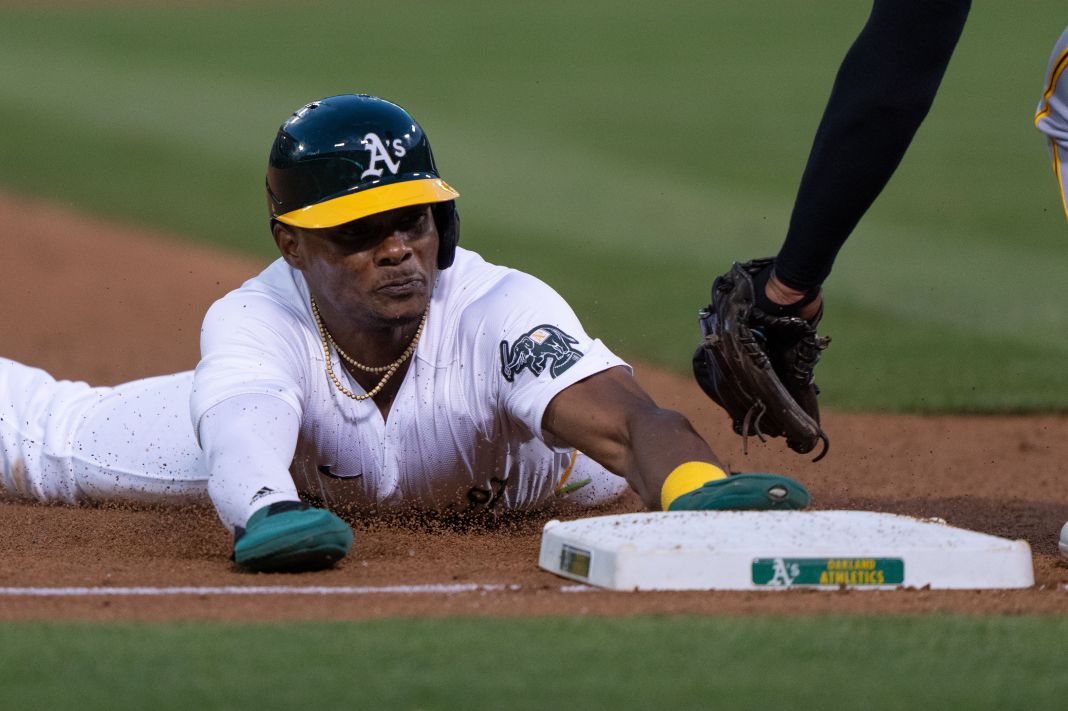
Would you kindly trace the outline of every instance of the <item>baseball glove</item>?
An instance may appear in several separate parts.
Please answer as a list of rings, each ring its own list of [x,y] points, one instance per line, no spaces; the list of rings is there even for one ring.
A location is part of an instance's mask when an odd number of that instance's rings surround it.
[[[755,306],[754,276],[773,264],[772,258],[733,264],[730,271],[714,280],[710,305],[700,311],[699,318],[703,339],[694,355],[693,366],[696,380],[708,396],[727,411],[736,433],[743,437],[743,449],[747,451],[747,437],[755,434],[762,442],[767,437],[785,437],[790,448],[802,454],[810,452],[822,441],[823,448],[813,461],[819,461],[827,452],[829,440],[821,428],[817,398],[819,391],[813,380],[813,369],[831,339],[818,336],[815,329],[819,315],[811,323],[795,316],[771,316]]]

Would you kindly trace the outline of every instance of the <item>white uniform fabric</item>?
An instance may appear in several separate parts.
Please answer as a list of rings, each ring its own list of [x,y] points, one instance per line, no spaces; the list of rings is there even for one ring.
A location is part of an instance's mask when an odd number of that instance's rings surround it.
[[[50,502],[110,501],[140,503],[183,503],[205,499],[208,473],[188,422],[188,398],[192,385],[192,372],[140,380],[115,387],[93,388],[83,382],[57,381],[44,371],[0,358],[0,495]]]
[[[459,248],[454,266],[439,273],[425,330],[386,420],[372,401],[352,401],[329,382],[303,276],[280,260],[217,303],[207,312],[202,335],[203,358],[196,372],[141,380],[109,389],[56,380],[43,371],[0,358],[0,483],[5,494],[61,502],[109,500],[175,504],[211,496],[226,526],[241,526],[255,509],[299,492],[331,505],[382,510],[406,508],[438,510],[539,508],[553,501],[560,483],[591,481],[560,502],[566,506],[592,506],[618,497],[627,484],[584,456],[545,440],[540,424],[547,403],[566,387],[605,369],[625,364],[599,341],[588,336],[565,301],[544,283],[524,273],[489,264],[473,253]],[[348,377],[332,351],[334,373]],[[364,391],[350,378],[345,386],[357,393]]]
[[[1055,45],[1048,65],[1043,94],[1036,111],[1035,126],[1048,137],[1048,142],[1054,173],[1059,185],[1061,198],[1066,217],[1068,217],[1068,77],[1065,72],[1068,67],[1068,28],[1066,28]]]
[[[327,377],[321,341],[310,310],[308,289],[302,274],[280,260],[211,307],[204,321],[201,362],[197,368],[191,404],[193,424],[203,439],[221,440],[204,431],[231,418],[205,416],[231,399],[251,396],[276,398],[298,414],[300,429],[290,470],[298,490],[331,504],[380,510],[403,508],[461,510],[473,507],[532,508],[549,502],[571,462],[571,450],[544,441],[540,420],[550,400],[568,386],[608,368],[626,365],[598,340],[589,337],[566,302],[546,284],[524,273],[487,263],[475,253],[459,248],[453,266],[439,273],[426,326],[403,381],[385,421],[373,400],[355,401],[341,393]],[[212,468],[212,497],[225,522],[243,521],[257,508],[280,498],[293,498],[270,484],[254,485],[255,472]],[[594,479],[583,496],[615,497],[625,488],[625,482],[581,457],[569,480]],[[346,379],[347,372],[332,349],[333,372]],[[344,385],[357,394],[365,391],[350,377]]]

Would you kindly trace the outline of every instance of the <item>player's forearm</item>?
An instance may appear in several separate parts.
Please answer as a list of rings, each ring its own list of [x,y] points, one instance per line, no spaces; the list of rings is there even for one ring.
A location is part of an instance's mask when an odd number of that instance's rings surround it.
[[[231,530],[236,526],[243,526],[254,511],[275,501],[299,499],[289,468],[295,451],[300,424],[299,416],[288,404],[274,397],[263,395],[249,395],[231,398],[208,410],[200,422],[199,435],[209,473],[209,494],[222,522]]]
[[[658,407],[626,369],[611,368],[581,381],[563,390],[547,406],[542,423],[543,429],[556,439],[574,447],[615,474],[623,476],[650,509],[660,510],[663,482],[679,464],[695,461],[710,462],[721,468],[709,446],[680,413]]]
[[[629,441],[622,472],[631,486],[651,510],[660,510],[663,483],[669,474],[682,463],[694,461],[710,462],[723,469],[709,445],[700,437],[686,418],[675,411],[658,408],[654,408],[628,418]]]

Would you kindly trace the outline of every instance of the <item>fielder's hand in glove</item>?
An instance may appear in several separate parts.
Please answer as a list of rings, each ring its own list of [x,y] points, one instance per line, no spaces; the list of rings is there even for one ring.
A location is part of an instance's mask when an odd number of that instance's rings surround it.
[[[807,508],[811,500],[809,493],[802,484],[786,476],[768,473],[739,473],[728,475],[720,468],[706,462],[688,462],[678,467],[670,473],[663,485],[661,499],[662,510],[669,511],[700,510],[797,510]]]
[[[820,425],[817,397],[819,391],[813,380],[813,369],[831,339],[818,336],[815,330],[823,309],[809,322],[797,316],[770,313],[758,306],[757,292],[765,287],[773,266],[772,258],[734,264],[728,273],[717,278],[713,284],[711,302],[699,315],[703,339],[694,356],[693,363],[695,377],[705,393],[727,411],[736,433],[745,438],[752,434],[765,441],[765,436],[784,436],[790,448],[800,453],[810,453],[821,440],[824,446],[814,462],[825,456],[829,442]]]
[[[351,529],[343,520],[328,510],[312,507],[300,501],[279,501],[259,509],[251,516],[245,527],[236,529],[233,559],[239,566],[251,571],[274,571],[295,572],[320,569],[331,566],[345,556],[351,548],[353,537]]]

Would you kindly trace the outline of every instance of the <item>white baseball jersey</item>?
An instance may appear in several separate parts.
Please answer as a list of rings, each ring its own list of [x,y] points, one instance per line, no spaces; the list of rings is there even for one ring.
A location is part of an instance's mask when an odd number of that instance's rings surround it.
[[[151,502],[185,501],[210,494],[227,526],[241,525],[256,508],[299,491],[334,505],[387,509],[531,508],[550,502],[562,482],[591,482],[573,495],[571,505],[592,505],[619,496],[627,484],[582,455],[545,440],[540,421],[550,400],[568,386],[605,369],[624,364],[599,341],[588,336],[565,301],[543,282],[520,272],[487,263],[474,253],[458,248],[454,266],[439,273],[424,332],[386,419],[371,400],[355,401],[340,393],[326,375],[322,348],[302,274],[280,260],[213,305],[206,316],[202,334],[203,359],[195,372],[136,381],[113,388],[91,388],[84,383],[56,382],[45,372],[0,359],[0,482],[4,491],[47,501],[116,500]],[[239,463],[257,461],[276,439],[285,442],[290,419],[294,432],[281,470],[286,482]],[[334,371],[352,392],[363,392],[331,351]],[[250,429],[262,428],[259,448],[242,441],[247,422]],[[249,408],[263,411],[239,422]],[[205,442],[206,456],[197,444],[196,431]]]
[[[310,296],[302,274],[279,259],[259,275],[214,304],[203,321],[202,360],[196,371],[191,410],[194,425],[199,431],[204,414],[229,399],[247,395],[270,396],[285,402],[300,416],[300,429],[291,469],[297,487],[330,503],[379,508],[409,507],[439,509],[493,506],[524,509],[544,503],[553,495],[572,458],[572,451],[545,441],[540,421],[550,400],[568,386],[610,367],[626,365],[598,340],[588,337],[571,309],[553,289],[527,274],[487,263],[475,253],[459,248],[453,266],[439,273],[426,324],[408,370],[385,420],[372,400],[356,401],[340,392],[326,375],[322,343],[310,307]],[[364,393],[331,348],[332,369],[352,392]]]
[[[1043,94],[1036,111],[1034,122],[1037,128],[1047,136],[1054,173],[1060,187],[1062,203],[1066,217],[1068,217],[1068,78],[1065,71],[1068,66],[1068,28],[1066,28],[1055,45],[1048,65]]]

